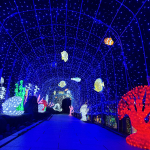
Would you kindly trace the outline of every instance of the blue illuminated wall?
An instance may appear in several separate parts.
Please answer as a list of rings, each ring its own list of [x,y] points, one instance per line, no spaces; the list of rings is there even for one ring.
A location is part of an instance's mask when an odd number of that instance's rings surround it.
[[[90,107],[89,113],[95,113],[108,112],[105,106],[110,105],[114,113],[116,113],[116,106],[121,96],[134,87],[139,85],[143,85],[147,84],[146,76],[150,76],[150,50],[149,46],[150,32],[150,20],[149,16],[150,12],[150,4],[149,0],[120,0],[75,0],[20,0],[1,0],[0,5],[0,41],[1,45],[0,50],[0,69],[3,69],[2,76],[4,77],[5,81],[4,85],[7,90],[7,98],[11,95],[13,95],[14,88],[14,84],[21,79],[26,83],[31,83],[37,85],[41,88],[46,81],[50,79],[55,79],[57,85],[61,79],[66,79],[73,89],[74,90],[72,82],[70,79],[73,77],[79,77],[82,79],[81,83],[75,83],[80,90],[79,94],[80,96],[76,105],[78,106],[78,110],[83,103],[87,102]],[[105,86],[103,92],[97,93],[94,89],[94,83],[97,78],[101,78],[104,82]],[[65,50],[68,52],[68,62],[61,61],[61,52]],[[104,38],[111,37],[115,43],[111,46],[104,44]]]

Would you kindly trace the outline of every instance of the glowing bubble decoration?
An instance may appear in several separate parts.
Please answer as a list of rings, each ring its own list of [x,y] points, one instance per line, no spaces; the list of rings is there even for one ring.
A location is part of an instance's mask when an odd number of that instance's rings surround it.
[[[105,44],[110,46],[114,44],[114,42],[111,37],[109,38],[105,38],[104,41]]]
[[[103,80],[99,78],[97,79],[96,80],[94,84],[94,90],[98,92],[101,92],[102,91],[104,86],[104,82],[101,81]]]
[[[121,100],[119,101],[118,108],[118,117],[120,121],[125,115],[128,115],[130,119],[131,123],[131,124],[137,131],[136,133],[132,134],[129,135],[126,139],[126,141],[127,143],[136,147],[147,149],[150,149],[150,121],[146,122],[145,118],[149,118],[150,120],[150,86],[146,85],[143,87],[144,86],[139,86],[135,88],[123,95]]]
[[[20,105],[22,102],[22,98],[17,96],[13,96],[15,97],[12,97],[6,100],[2,105],[3,113],[7,115],[14,116],[22,115],[24,112],[25,111],[17,111],[16,109],[19,105],[20,107]]]
[[[62,109],[59,103],[56,103],[53,108],[56,112],[57,111],[61,112],[62,110]]]
[[[88,106],[86,105],[88,104],[83,104],[80,109],[80,112],[82,116],[81,120],[83,121],[87,121],[87,117],[86,116],[89,110]]]
[[[57,85],[62,88],[66,86],[66,82],[64,81],[62,81]]]
[[[81,78],[77,77],[73,78],[70,79],[77,82],[81,82]]]
[[[70,111],[69,116],[72,116],[72,113],[74,113],[74,109],[72,105],[70,106],[69,107]]]
[[[68,53],[65,51],[61,52],[62,61],[63,59],[65,63],[66,62],[68,61]]]

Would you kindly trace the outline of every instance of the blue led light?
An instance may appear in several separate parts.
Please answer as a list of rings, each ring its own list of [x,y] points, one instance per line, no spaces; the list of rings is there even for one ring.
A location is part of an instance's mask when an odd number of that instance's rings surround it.
[[[64,87],[70,89],[73,95],[72,104],[75,112],[79,112],[82,105],[86,102],[89,108],[88,114],[97,114],[104,113],[108,114],[111,108],[111,112],[115,114],[117,104],[122,95],[136,86],[147,84],[147,77],[150,76],[149,70],[150,70],[149,26],[150,24],[148,12],[150,7],[148,1],[150,0],[138,1],[99,0],[91,0],[85,1],[81,0],[77,0],[77,2],[71,0],[59,1],[53,0],[37,1],[33,0],[29,1],[25,0],[24,1],[14,0],[15,1],[6,0],[0,3],[1,14],[0,21],[0,41],[1,45],[0,56],[0,69],[2,69],[2,76],[5,80],[3,86],[6,90],[5,96],[3,98],[0,102],[0,106],[4,100],[14,96],[14,92],[15,85],[18,81],[23,80],[25,85],[29,83],[40,88],[40,92],[36,93],[38,97],[39,93],[44,98],[48,93],[49,97],[48,102],[53,101],[50,98],[54,91],[60,91],[58,84],[62,81],[66,81],[66,86]],[[94,91],[94,83],[97,78],[101,78],[105,84],[103,91],[98,93]],[[64,50],[68,53],[68,59],[65,63],[61,59],[61,54]],[[104,39],[111,37],[114,42],[114,44],[110,46],[104,43]],[[80,77],[82,82],[73,82],[70,78]]]

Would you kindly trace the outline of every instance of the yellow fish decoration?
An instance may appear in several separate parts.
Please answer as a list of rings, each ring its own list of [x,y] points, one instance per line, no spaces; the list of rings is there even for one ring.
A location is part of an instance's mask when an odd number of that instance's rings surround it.
[[[63,59],[65,62],[68,61],[68,53],[65,51],[61,52],[62,61]]]
[[[57,85],[62,88],[66,86],[66,82],[64,81],[62,81]]]
[[[104,82],[101,81],[103,80],[99,78],[97,79],[96,80],[94,84],[94,90],[98,92],[101,92],[102,91],[104,86]]]

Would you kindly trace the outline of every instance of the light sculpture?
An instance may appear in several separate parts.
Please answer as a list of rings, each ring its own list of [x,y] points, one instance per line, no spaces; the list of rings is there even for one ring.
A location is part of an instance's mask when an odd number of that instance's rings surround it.
[[[27,101],[28,95],[28,89],[26,89],[25,97],[24,104],[24,106]]]
[[[56,103],[53,108],[56,112],[57,111],[61,112],[62,110],[62,108],[61,108],[59,103]]]
[[[87,104],[83,104],[80,109],[80,112],[82,116],[81,120],[83,121],[87,121],[87,117],[86,116],[89,110],[90,109],[86,107],[88,107]]]
[[[5,95],[6,91],[5,87],[0,87],[0,100],[1,100],[5,99]]]
[[[103,80],[99,78],[97,79],[96,80],[94,84],[94,90],[98,92],[101,92],[102,91],[104,86],[104,82],[101,81]]]
[[[35,85],[34,94],[35,97],[36,95],[36,94],[40,89],[40,87],[39,89],[37,85]]]
[[[72,113],[74,113],[74,109],[73,106],[69,106],[70,112],[69,116],[72,116]]]
[[[4,78],[2,76],[0,81],[1,87],[4,83]]]
[[[66,82],[64,81],[62,81],[57,85],[62,88],[66,86]]]
[[[43,111],[44,105],[43,104],[39,104],[38,107],[38,112],[40,113],[44,113],[45,111],[44,109]]]
[[[16,106],[16,110],[20,111],[24,111],[24,100],[26,92],[25,91],[25,87],[23,87],[23,80],[20,80],[20,87],[16,82],[15,86],[16,86],[15,92],[15,96],[18,96],[22,98],[22,100],[21,104],[17,107]]]
[[[68,91],[68,89],[65,89],[65,91]]]
[[[64,92],[63,91],[59,91],[58,94],[64,94]]]
[[[3,113],[7,115],[16,116],[21,115],[25,112],[23,111],[17,111],[16,109],[19,105],[20,107],[20,105],[22,102],[22,98],[17,96],[13,96],[15,97],[12,97],[8,99],[3,103],[2,104]]]
[[[120,121],[126,114],[129,116],[131,123],[131,124],[137,131],[136,133],[132,134],[131,134],[126,138],[126,142],[131,145],[141,148],[148,149],[150,149],[150,86],[145,85],[143,88],[143,86],[139,86],[135,88],[123,95],[121,100],[119,101],[118,108],[118,117]]]
[[[65,51],[61,52],[62,61],[63,59],[65,63],[67,60],[68,62],[68,53]]]
[[[33,95],[32,92],[32,85],[33,84],[29,83],[25,86],[27,91],[28,88],[28,95],[31,95],[29,96]]]
[[[0,100],[4,100],[5,99],[5,95],[6,91],[5,87],[1,86],[4,84],[4,79],[5,78],[1,77],[0,84],[1,84],[0,91]]]
[[[37,99],[37,103],[39,103],[40,99],[40,94]]]
[[[73,78],[70,79],[77,82],[81,82],[81,78],[77,77]]]
[[[110,46],[114,44],[114,40],[113,42],[112,38],[105,38],[104,41],[105,44]]]
[[[49,107],[51,108],[52,107],[55,105],[53,102],[50,102],[48,106]]]
[[[48,104],[46,100],[43,100],[43,97],[42,100],[41,99],[38,103],[38,112],[45,112],[46,110],[46,106],[47,108]]]

